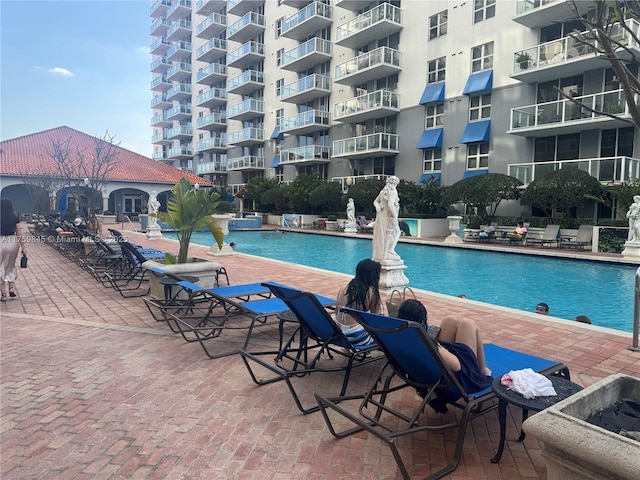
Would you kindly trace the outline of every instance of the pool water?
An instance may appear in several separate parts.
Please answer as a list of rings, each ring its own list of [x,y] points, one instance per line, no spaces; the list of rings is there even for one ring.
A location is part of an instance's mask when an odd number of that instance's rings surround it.
[[[549,303],[551,316],[572,320],[578,315],[589,315],[593,324],[631,332],[633,323],[633,296],[636,267],[595,262],[443,247],[400,243],[396,249],[407,267],[405,273],[412,287],[454,296],[464,294],[470,299],[496,305],[532,312],[538,302]],[[353,275],[358,261],[372,256],[371,238],[353,238],[286,232],[258,231],[232,231],[224,238],[227,243],[235,242],[235,251]],[[209,232],[197,232],[192,237],[192,243],[208,246],[214,244]]]

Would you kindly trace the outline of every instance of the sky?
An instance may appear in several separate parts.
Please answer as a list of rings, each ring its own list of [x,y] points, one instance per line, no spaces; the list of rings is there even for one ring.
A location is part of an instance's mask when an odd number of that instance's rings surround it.
[[[58,1],[0,0],[0,139],[5,140],[66,125],[89,135],[102,137],[107,131],[120,146],[149,157],[152,153],[150,120],[152,116],[150,105],[151,96],[150,15],[151,1],[110,0]]]

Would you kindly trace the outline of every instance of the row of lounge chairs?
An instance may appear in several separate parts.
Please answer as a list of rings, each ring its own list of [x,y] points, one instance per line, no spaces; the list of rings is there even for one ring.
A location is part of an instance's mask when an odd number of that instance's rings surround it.
[[[560,234],[560,225],[555,225],[551,224],[546,226],[541,238],[525,234],[521,238],[517,238],[505,232],[504,236],[491,232],[484,235],[477,234],[464,238],[468,242],[473,241],[477,242],[518,244],[526,246],[539,245],[542,247],[551,246],[561,248],[571,248],[582,249],[592,246],[593,227],[590,225],[580,225],[576,237],[562,237]]]

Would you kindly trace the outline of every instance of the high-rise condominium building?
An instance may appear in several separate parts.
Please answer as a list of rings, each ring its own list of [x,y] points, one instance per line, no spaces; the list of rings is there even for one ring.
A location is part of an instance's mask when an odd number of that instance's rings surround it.
[[[586,30],[565,0],[373,0],[156,0],[151,7],[153,119],[154,158],[191,171],[237,191],[254,176],[276,177],[286,182],[301,174],[317,174],[347,186],[362,179],[395,175],[410,182],[428,179],[447,186],[465,177],[491,172],[513,175],[526,184],[553,169],[577,166],[604,182],[622,182],[640,176],[640,137],[638,129],[621,120],[596,114],[567,100],[560,92],[579,98],[586,104],[630,118],[617,78],[607,61],[577,40],[574,32]],[[594,2],[578,1],[581,15],[589,15]],[[621,29],[618,34],[637,52],[640,46]],[[626,22],[638,33],[640,24],[635,18]]]

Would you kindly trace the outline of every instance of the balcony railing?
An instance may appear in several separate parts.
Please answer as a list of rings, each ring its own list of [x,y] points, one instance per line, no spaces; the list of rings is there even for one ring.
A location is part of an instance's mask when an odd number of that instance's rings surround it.
[[[172,4],[168,11],[167,16],[170,19],[174,13],[185,15],[190,12],[192,3],[191,0],[172,0]]]
[[[162,95],[158,95],[153,97],[150,104],[151,108],[154,108],[159,106],[165,104],[164,106],[171,106],[171,101],[167,100],[167,95],[168,94],[164,93]]]
[[[171,0],[157,0],[152,3],[150,10],[150,15],[153,17],[159,14],[166,14],[167,11],[171,4]]]
[[[197,147],[198,151],[204,151],[216,149],[223,150],[227,148],[227,139],[223,136],[217,136],[206,139],[197,141]]]
[[[181,94],[186,94],[182,96],[185,96],[192,93],[192,84],[186,84],[182,83],[173,86],[173,87],[166,91],[166,95],[170,100],[174,96]]]
[[[167,153],[167,158],[181,157],[186,156],[193,156],[192,147],[191,143],[186,145],[183,145],[169,149]]]
[[[343,102],[336,103],[334,106],[334,119],[346,117],[374,110],[384,109],[399,110],[399,95],[395,92],[388,90],[379,90],[377,91],[350,99]]]
[[[171,62],[164,56],[156,59],[151,63],[150,67],[150,71],[156,73],[160,73],[164,72],[170,68]]]
[[[166,35],[169,40],[176,40],[172,37],[181,30],[184,30],[186,34],[186,32],[191,30],[191,22],[184,19],[180,19],[172,24],[168,30]]]
[[[192,135],[193,131],[191,125],[179,125],[179,126],[166,130],[166,134],[168,138],[171,138],[179,136],[188,136]]]
[[[260,114],[264,114],[264,102],[259,100],[253,99],[246,99],[238,104],[232,105],[227,107],[227,118],[233,118],[239,116],[243,114],[251,113]]]
[[[227,138],[227,143],[230,144],[255,143],[264,142],[264,129],[261,129],[252,127],[248,127],[241,130],[230,133],[228,133]]]
[[[335,79],[338,80],[384,64],[399,68],[401,67],[401,52],[389,47],[381,47],[358,56],[335,67]]]
[[[211,75],[226,76],[227,74],[227,68],[225,64],[214,63],[201,70],[197,72],[196,77],[197,83]]]
[[[312,53],[318,53],[326,55],[331,55],[332,45],[330,41],[317,37],[315,37],[301,44],[297,47],[291,50],[284,52],[282,56],[280,66],[284,67],[295,62],[300,59]]]
[[[151,35],[157,36],[161,32],[166,32],[171,25],[171,21],[164,17],[162,17],[155,20],[150,27],[150,31]]]
[[[281,100],[285,100],[292,97],[299,95],[305,92],[317,89],[320,90],[330,91],[331,78],[327,76],[316,74],[311,74],[293,83],[283,86],[281,90]]]
[[[249,169],[265,169],[265,161],[264,157],[254,156],[241,156],[243,157],[229,158],[227,166],[228,170]]]
[[[640,177],[640,159],[623,156],[617,157],[608,157],[542,162],[511,164],[508,165],[508,175],[512,176],[518,179],[526,185],[550,172],[564,168],[577,168],[587,172],[602,183],[607,184],[620,184],[632,182]]]
[[[252,53],[254,54],[264,56],[264,44],[252,41],[248,41],[240,47],[234,50],[227,55],[227,66],[234,62],[238,60],[244,56]]]
[[[215,161],[199,163],[196,170],[197,174],[200,175],[210,173],[221,172],[225,172],[227,169],[227,160],[223,161]]]
[[[402,28],[402,9],[388,3],[383,3],[365,12],[351,20],[337,27],[336,34],[336,43],[338,44],[352,36],[357,37],[359,33],[369,29],[373,32],[377,33],[377,29],[370,28],[381,22],[385,22],[395,24],[392,29],[397,31]],[[391,33],[391,31],[384,31],[385,35]]]
[[[215,58],[216,56],[220,56],[226,53],[227,44],[226,40],[217,38],[212,38],[206,43],[200,47],[196,51],[196,56],[198,60],[207,61],[211,58]]]
[[[196,36],[200,36],[204,32],[209,30],[215,31],[218,30],[222,30],[226,27],[227,21],[226,15],[215,12],[208,16],[204,21],[197,25],[196,30]],[[211,29],[208,27],[212,27]]]
[[[581,122],[598,120],[602,121],[611,118],[601,113],[595,113],[567,99],[560,100],[521,107],[511,109],[511,125],[512,133],[522,130],[535,128],[543,126],[556,125],[579,121]],[[630,115],[623,89],[615,90],[574,97],[575,100],[592,109],[623,117]],[[636,94],[636,103],[638,98]]]
[[[184,116],[191,115],[192,112],[191,105],[182,104],[184,105],[179,105],[167,110],[164,112],[167,119],[171,119],[173,117],[180,116]]]
[[[170,48],[171,44],[165,37],[160,37],[154,41],[151,45],[150,49],[150,53],[155,54],[160,54],[165,53]]]
[[[299,163],[304,162],[308,163],[313,162],[321,162],[325,163],[330,161],[330,147],[318,145],[309,145],[288,149],[282,149],[280,157],[280,162],[283,164]]]
[[[196,104],[200,105],[210,100],[218,99],[223,103],[227,98],[227,93],[225,89],[217,88],[212,88],[201,94],[196,97]]]
[[[367,135],[337,140],[333,142],[333,156],[365,155],[371,153],[381,152],[394,153],[398,153],[399,135],[387,133],[376,133]]]
[[[175,55],[181,52],[184,54],[190,53],[192,50],[192,43],[185,41],[180,41],[170,47],[166,54],[167,58],[171,59]]]
[[[246,27],[250,25],[258,26],[264,29],[265,23],[265,16],[255,12],[250,12],[245,15],[239,20],[235,22],[227,28],[227,33],[226,37],[230,39],[241,30]]]
[[[197,119],[197,127],[201,129],[207,126],[212,125],[225,125],[227,120],[226,116],[226,112],[214,112]]]
[[[233,78],[228,80],[227,85],[227,91],[232,91],[242,85],[249,84],[260,84],[264,85],[264,72],[252,70],[246,70],[241,74]]]
[[[309,111],[303,112],[293,116],[282,118],[280,124],[282,133],[283,132],[300,129],[306,127],[316,127],[319,129],[323,127],[329,128],[330,124],[330,116],[328,112],[319,110],[311,110]]]
[[[281,29],[280,35],[285,36],[297,27],[315,17],[327,20],[330,22],[332,18],[332,11],[330,6],[320,2],[316,1],[299,10],[299,12],[283,20],[280,25]]]

